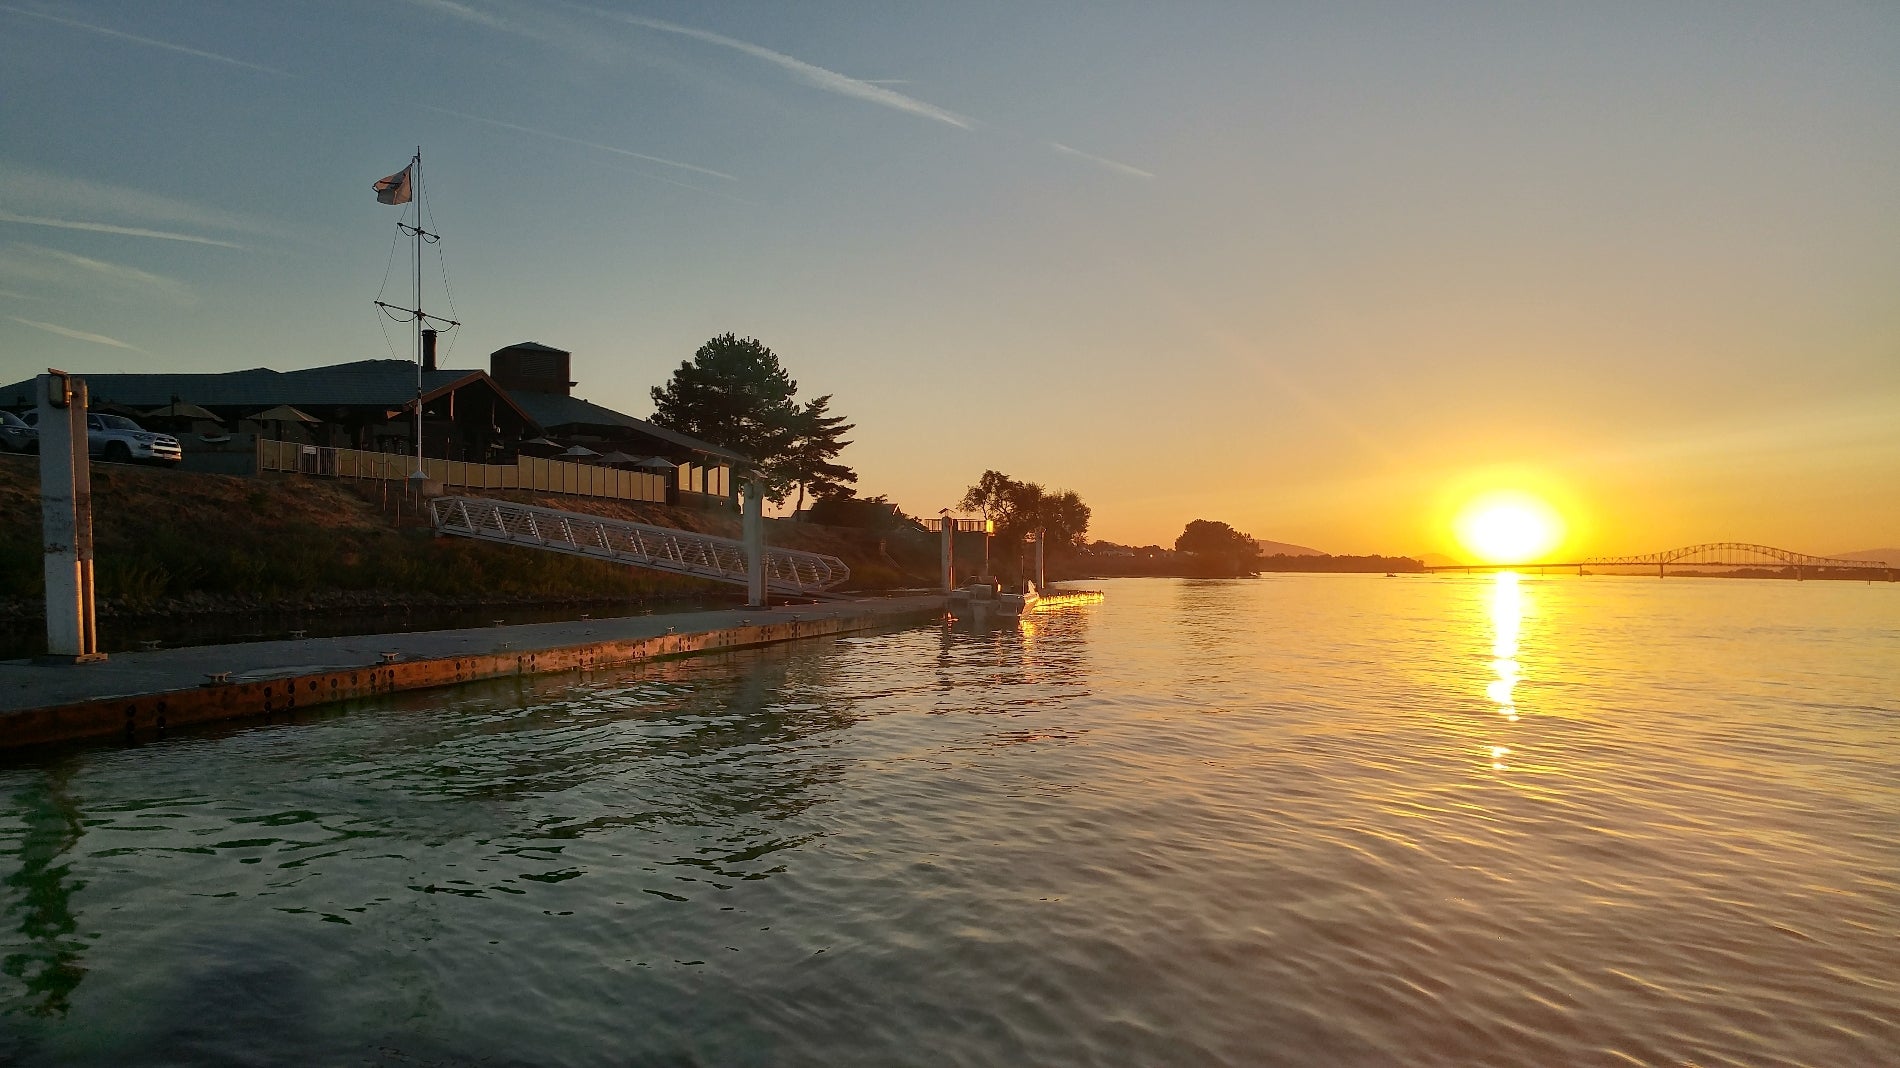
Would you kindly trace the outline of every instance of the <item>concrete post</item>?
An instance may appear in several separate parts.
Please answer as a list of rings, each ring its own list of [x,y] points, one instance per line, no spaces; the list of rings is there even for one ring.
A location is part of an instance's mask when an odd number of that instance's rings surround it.
[[[941,514],[941,566],[943,590],[947,594],[955,588],[954,544],[954,521],[946,508]]]
[[[99,651],[94,594],[94,568],[87,427],[87,395],[84,381],[59,372],[38,376],[37,389],[47,646],[49,659],[72,664],[106,659]]]
[[[1045,532],[1039,530],[1035,536],[1034,579],[1036,590],[1040,593],[1046,586],[1045,548],[1046,536]]]
[[[756,483],[747,483],[744,488],[742,509],[743,537],[748,565],[748,607],[761,608],[766,607],[766,576],[763,516],[763,487]]]

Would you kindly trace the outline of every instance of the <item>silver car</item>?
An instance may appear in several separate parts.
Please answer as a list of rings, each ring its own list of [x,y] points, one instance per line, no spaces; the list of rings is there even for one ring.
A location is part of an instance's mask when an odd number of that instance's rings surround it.
[[[146,431],[131,419],[116,414],[88,413],[87,418],[89,456],[111,462],[155,462],[165,464],[177,464],[182,458],[182,449],[174,436]],[[25,419],[30,426],[37,422],[37,410],[26,413]]]
[[[0,410],[0,450],[18,453],[38,452],[38,433],[35,428],[11,412]]]

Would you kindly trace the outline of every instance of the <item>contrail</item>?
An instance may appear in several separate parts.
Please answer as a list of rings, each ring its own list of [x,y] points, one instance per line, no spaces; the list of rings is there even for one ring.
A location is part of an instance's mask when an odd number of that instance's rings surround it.
[[[132,345],[107,336],[77,330],[49,323],[12,316],[13,321],[57,335],[78,340],[138,352],[145,351]]]
[[[1050,146],[1056,151],[1092,162],[1116,172],[1144,179],[1153,179],[1157,177],[1152,173],[1127,164],[1079,150],[1058,142],[1050,141]]]
[[[483,117],[431,105],[418,105],[427,110],[497,127],[551,139],[641,160],[660,164],[731,181],[737,181],[736,176],[715,170],[664,158],[652,156],[612,146],[548,131]]]
[[[13,275],[62,286],[73,282],[75,270],[86,273],[81,277],[108,282],[122,288],[153,288],[180,303],[193,303],[195,299],[187,286],[175,279],[128,266],[95,259],[55,249],[17,242],[0,252],[0,276]]]
[[[595,10],[596,14],[645,28],[678,35],[731,49],[775,65],[817,88],[913,114],[963,129],[972,129],[976,124],[974,120],[884,87],[804,62],[794,57],[737,39],[652,18]]]
[[[203,50],[115,30],[46,13],[4,5],[0,5],[0,11],[41,19],[84,31],[256,71],[283,77],[292,77],[287,71]]]
[[[10,212],[0,211],[0,223],[12,223],[176,241],[242,250],[246,247],[235,243],[194,235],[101,223],[14,214]]]

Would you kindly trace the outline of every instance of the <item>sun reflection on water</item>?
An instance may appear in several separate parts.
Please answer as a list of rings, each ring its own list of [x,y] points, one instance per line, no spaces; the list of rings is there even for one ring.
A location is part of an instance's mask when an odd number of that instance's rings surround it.
[[[1497,574],[1490,611],[1494,634],[1492,668],[1496,677],[1486,684],[1486,695],[1497,707],[1498,713],[1508,721],[1514,722],[1520,719],[1514,696],[1514,688],[1521,676],[1521,668],[1517,658],[1524,603],[1518,575],[1509,571]]]
[[[1515,723],[1521,718],[1513,690],[1522,676],[1522,667],[1517,659],[1525,605],[1525,598],[1517,573],[1507,571],[1496,574],[1489,610],[1493,635],[1491,667],[1494,677],[1486,681],[1484,689],[1487,698],[1495,707],[1496,713],[1509,723]],[[1490,768],[1499,772],[1510,770],[1506,759],[1512,750],[1506,745],[1491,745],[1488,752]]]

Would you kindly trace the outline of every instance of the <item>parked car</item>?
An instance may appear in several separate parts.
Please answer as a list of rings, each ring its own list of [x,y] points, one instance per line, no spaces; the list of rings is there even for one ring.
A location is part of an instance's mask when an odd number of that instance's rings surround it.
[[[88,451],[90,456],[110,462],[135,462],[178,463],[182,458],[182,450],[178,441],[173,436],[146,431],[130,418],[114,414],[88,413]],[[30,427],[37,422],[37,410],[27,412],[24,418]]]
[[[38,445],[37,430],[27,422],[10,412],[0,410],[0,450],[19,453],[36,452]]]

